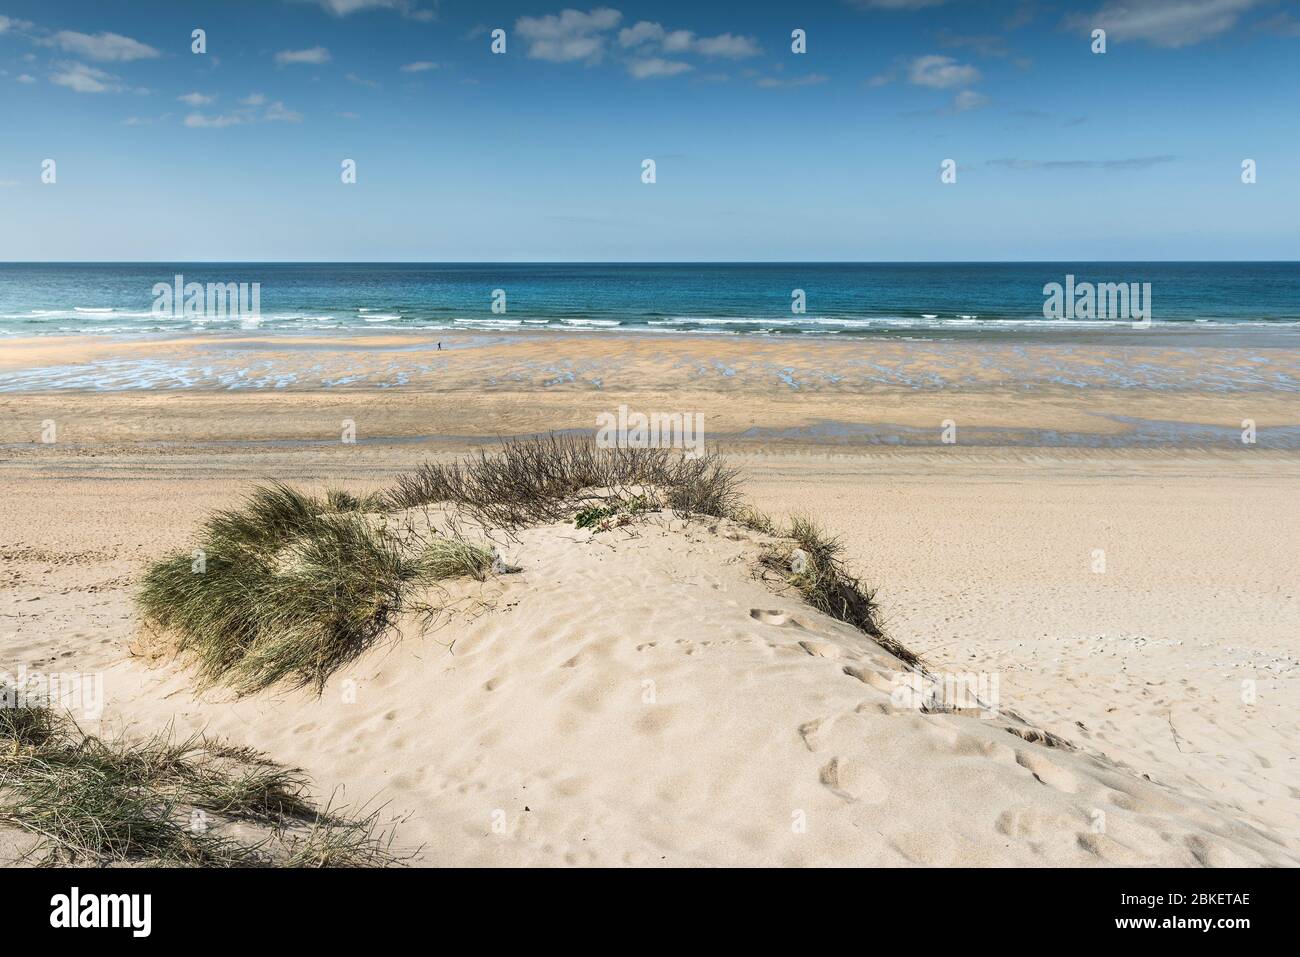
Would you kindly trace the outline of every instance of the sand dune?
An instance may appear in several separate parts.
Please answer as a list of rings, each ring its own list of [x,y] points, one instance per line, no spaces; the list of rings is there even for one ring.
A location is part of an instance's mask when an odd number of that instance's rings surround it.
[[[864,635],[754,577],[758,535],[725,522],[674,520],[662,513],[635,525],[596,534],[561,524],[527,530],[509,549],[521,572],[454,587],[450,596],[459,614],[433,625],[409,613],[392,639],[334,676],[320,697],[302,690],[233,700],[218,691],[194,698],[191,676],[173,663],[154,670],[134,659],[116,663],[106,675],[114,717],[142,730],[175,723],[254,743],[281,761],[302,766],[346,803],[382,802],[403,846],[425,864],[873,865],[1296,864],[1300,857],[1278,837],[1239,821],[1230,807],[1153,782],[1088,748],[1056,738],[1078,729],[1038,727],[1003,700],[999,713],[972,707],[956,713],[918,708],[908,668]]]
[[[233,504],[251,481],[332,482],[361,491],[384,486],[437,448],[398,443],[348,446],[234,444],[198,449],[60,445],[10,459],[0,476],[0,639],[10,664],[105,674],[107,711],[89,732],[207,729],[309,771],[322,796],[385,805],[400,842],[424,863],[790,863],[1293,864],[1300,856],[1293,575],[1295,460],[1274,454],[980,450],[792,453],[750,442],[733,455],[758,506],[781,516],[805,509],[846,540],[852,561],[876,587],[889,633],[945,671],[998,675],[1005,720],[915,710],[895,698],[900,664],[860,634],[753,580],[750,544],[695,526],[590,534],[556,526],[525,533],[516,552],[523,571],[463,591],[483,612],[423,634],[416,620],[328,684],[322,697],[275,690],[237,701],[216,693],[195,697],[191,675],[174,665],[151,667],[128,653],[138,627],[131,595],[147,563],[185,543],[206,512]],[[1108,550],[1108,574],[1092,574],[1088,557],[1098,545]],[[1074,751],[1026,740],[1050,731],[1078,747]],[[131,417],[119,413],[112,436],[131,431]],[[1254,704],[1240,698],[1245,679],[1258,685]],[[212,396],[208,415],[227,409],[227,398]]]

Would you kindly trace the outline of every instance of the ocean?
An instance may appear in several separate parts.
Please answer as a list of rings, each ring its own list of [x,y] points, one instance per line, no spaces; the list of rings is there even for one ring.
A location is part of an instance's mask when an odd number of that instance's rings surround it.
[[[1152,327],[1300,327],[1300,262],[1108,262],[1104,263],[932,263],[596,264],[152,263],[0,264],[0,337],[100,334],[121,337],[203,333],[254,328],[264,333],[317,335],[463,329],[490,330],[608,331],[773,336],[932,336],[986,330],[1071,331],[1131,324],[1128,316],[1070,307],[1067,318],[1044,317],[1049,283],[1075,290],[1086,284],[1119,283],[1148,309]],[[162,302],[158,286],[174,287],[178,275],[185,283],[258,285],[256,314],[186,314],[181,303]]]

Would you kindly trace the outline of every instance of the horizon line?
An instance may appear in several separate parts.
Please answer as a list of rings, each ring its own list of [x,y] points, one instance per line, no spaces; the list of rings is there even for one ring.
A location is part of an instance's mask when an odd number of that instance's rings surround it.
[[[361,259],[355,260],[232,259],[118,260],[0,260],[0,266],[47,266],[212,265],[389,265],[444,266],[488,265],[501,266],[716,266],[720,265],[755,266],[813,265],[918,266],[1076,264],[1300,264],[1300,259],[1012,259],[886,260],[817,259],[795,260],[492,260],[406,260]]]

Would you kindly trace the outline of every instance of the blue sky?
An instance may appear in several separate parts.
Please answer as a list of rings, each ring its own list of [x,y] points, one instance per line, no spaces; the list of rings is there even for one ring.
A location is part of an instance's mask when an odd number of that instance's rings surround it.
[[[608,6],[415,0],[229,0],[209,2],[0,1],[0,260],[787,260],[1300,259],[1300,9],[1282,0],[1105,0],[1066,3],[1008,0],[816,0],[804,3],[609,2]],[[1093,27],[1107,29],[1107,52],[1090,51]],[[506,54],[489,51],[494,28],[506,30]],[[1241,183],[1241,162],[1256,160],[1258,182]],[[191,53],[193,29],[206,30],[207,53]],[[807,33],[807,53],[791,52],[791,30]],[[957,183],[939,182],[945,159],[957,162]],[[357,183],[339,180],[345,158],[357,163]],[[56,160],[57,183],[40,182],[45,159]],[[657,183],[640,181],[645,158],[655,159]]]

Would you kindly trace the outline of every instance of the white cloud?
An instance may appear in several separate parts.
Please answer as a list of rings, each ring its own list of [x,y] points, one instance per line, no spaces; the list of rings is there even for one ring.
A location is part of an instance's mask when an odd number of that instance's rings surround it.
[[[1171,155],[1157,155],[1108,160],[1050,160],[1046,161],[1015,158],[1000,158],[986,161],[985,165],[1017,170],[1076,170],[1085,169],[1108,170],[1143,170],[1159,165],[1175,161],[1178,157]]]
[[[639,21],[632,27],[619,30],[618,38],[620,45],[626,48],[640,45],[649,42],[662,40],[665,34],[665,30],[660,24],[647,21]]]
[[[238,114],[212,115],[206,115],[198,113],[191,113],[185,117],[183,122],[186,127],[195,128],[222,128],[237,125],[241,125],[246,121],[244,117]]]
[[[320,45],[312,48],[300,50],[290,50],[280,51],[275,54],[275,60],[277,64],[285,65],[304,64],[313,64],[317,65],[329,62],[331,58],[329,51]]]
[[[595,64],[603,57],[606,41],[605,33],[618,25],[622,16],[619,11],[608,8],[596,8],[587,13],[571,9],[563,10],[560,14],[537,17],[520,17],[515,24],[515,31],[528,42],[528,57],[554,62],[584,61]]]
[[[962,112],[983,107],[989,104],[989,98],[975,91],[969,90],[962,90],[954,98],[952,105],[952,112]]]
[[[771,77],[764,77],[759,79],[756,85],[762,88],[794,88],[812,85],[818,85],[827,81],[829,77],[823,74],[814,73],[786,79]]]
[[[1108,41],[1143,40],[1158,46],[1175,48],[1194,44],[1232,29],[1241,14],[1262,4],[1265,0],[1125,0],[1118,2],[1111,0],[1094,14],[1073,16],[1069,22],[1078,29],[1090,30],[1098,27],[1106,29]]]
[[[344,76],[347,81],[357,85],[374,89],[380,86],[379,82],[362,77],[350,71]]]
[[[186,116],[183,122],[186,127],[195,128],[220,128],[264,122],[281,122],[298,123],[303,121],[302,114],[286,108],[282,101],[267,102],[266,95],[259,93],[253,93],[239,101],[240,107],[232,112],[224,114],[206,114],[195,112]]]
[[[12,29],[21,30],[26,30],[35,26],[32,22],[0,15],[0,35]]]
[[[263,115],[263,119],[270,122],[283,122],[298,123],[302,121],[302,114],[286,109],[281,101],[276,101],[268,105]]]
[[[35,78],[29,74],[24,73],[17,77],[17,82],[25,84],[33,84],[37,82]]]
[[[415,73],[431,71],[439,68],[439,64],[429,61],[419,61],[406,64],[400,68],[402,72],[409,73]]]
[[[603,7],[586,12],[570,9],[541,17],[520,17],[514,29],[526,41],[528,57],[557,62],[585,62],[591,66],[604,58],[608,45],[616,40],[618,48],[629,52],[624,64],[630,76],[640,79],[678,75],[693,70],[693,65],[678,58],[684,53],[713,58],[742,59],[761,54],[756,38],[725,33],[710,37],[698,37],[690,30],[667,30],[661,23],[643,20],[612,34],[623,18],[619,11]]]
[[[170,113],[165,113],[155,117],[148,117],[132,116],[123,121],[123,125],[132,127],[139,126],[149,126],[168,119],[173,115]]]
[[[694,42],[694,35],[692,31],[686,30],[667,31],[662,38],[662,46],[665,52],[684,52],[689,50]]]
[[[655,57],[643,59],[634,59],[628,63],[628,73],[636,79],[642,79],[668,77],[691,71],[693,67],[687,63],[679,61],[671,61]]]
[[[59,31],[45,43],[75,54],[96,60],[110,62],[115,61],[126,62],[160,56],[159,50],[128,37],[109,32],[90,35],[73,31]]]
[[[215,101],[216,95],[208,95],[197,92],[193,92],[177,97],[177,100],[195,108],[210,104]]]
[[[652,45],[667,53],[680,53],[693,52],[706,56],[739,59],[757,55],[762,51],[754,38],[725,33],[717,36],[696,38],[695,34],[688,30],[669,31],[657,22],[639,21],[634,26],[620,30],[618,36],[619,46],[628,49]]]
[[[913,84],[939,89],[968,85],[977,81],[981,76],[975,67],[958,63],[952,58],[945,56],[932,54],[915,58],[911,63],[908,70],[908,80]]]
[[[50,75],[50,82],[80,93],[120,92],[126,89],[117,77],[97,68],[76,62],[56,64],[56,72]]]
[[[410,0],[312,0],[326,11],[336,16],[342,17],[360,11],[371,9],[386,9],[393,10],[413,19],[425,21],[434,19],[434,10],[419,8]]]
[[[700,54],[707,56],[737,59],[755,56],[761,51],[757,43],[752,37],[736,36],[729,33],[725,33],[714,37],[697,39],[693,45],[693,49]]]

